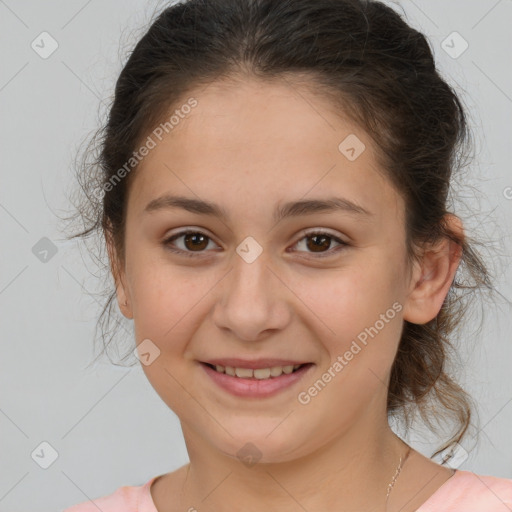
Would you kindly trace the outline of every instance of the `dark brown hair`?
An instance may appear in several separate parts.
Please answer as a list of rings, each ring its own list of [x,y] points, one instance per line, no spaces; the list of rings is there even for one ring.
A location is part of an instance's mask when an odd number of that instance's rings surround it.
[[[434,431],[433,419],[446,418],[456,424],[450,438],[435,454],[462,439],[471,423],[473,406],[471,398],[450,376],[446,365],[455,355],[451,339],[462,322],[475,291],[492,289],[489,272],[475,248],[476,240],[458,237],[446,225],[453,174],[466,166],[470,137],[465,111],[458,96],[437,71],[431,49],[424,35],[409,26],[399,13],[379,1],[347,0],[190,0],[166,7],[136,45],[118,78],[107,122],[96,134],[87,150],[87,158],[96,151],[95,160],[79,167],[78,179],[86,198],[79,203],[78,210],[85,229],[72,236],[85,238],[94,233],[112,237],[121,263],[124,259],[124,229],[127,193],[136,171],[136,166],[116,185],[107,189],[106,185],[157,125],[197,87],[228,78],[278,80],[309,85],[312,93],[322,95],[369,134],[375,144],[380,167],[405,200],[408,257],[411,262],[421,254],[421,247],[448,237],[462,247],[462,260],[451,288],[437,317],[423,326],[405,322],[399,348],[392,369],[387,405],[390,417],[400,413],[409,426],[412,411],[417,411]],[[111,328],[115,292],[109,287],[109,296],[100,318],[105,349],[119,330],[119,324]]]

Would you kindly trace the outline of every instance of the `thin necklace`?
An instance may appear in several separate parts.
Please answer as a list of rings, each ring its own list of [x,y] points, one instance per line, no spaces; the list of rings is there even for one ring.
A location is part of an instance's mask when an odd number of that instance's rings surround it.
[[[398,467],[396,469],[395,474],[392,479],[388,486],[386,501],[386,505],[387,505],[390,493],[395,484],[396,481],[401,471],[401,470],[411,451],[411,447],[409,447],[407,452],[402,462],[402,457],[401,455]],[[185,482],[188,477],[188,475],[190,468],[190,463],[187,469],[187,473],[185,477]],[[184,484],[181,489],[181,494],[183,497],[184,488]]]
[[[410,446],[402,462],[402,456],[400,457],[400,461],[398,466],[396,469],[395,474],[392,479],[392,480],[388,486],[387,493],[386,502],[386,506],[391,492],[391,491],[394,486],[397,479],[401,471],[403,464],[407,459],[411,451],[411,447]]]

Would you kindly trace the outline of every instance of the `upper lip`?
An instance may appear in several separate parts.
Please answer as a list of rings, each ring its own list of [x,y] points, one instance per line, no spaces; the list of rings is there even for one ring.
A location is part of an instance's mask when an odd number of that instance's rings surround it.
[[[268,358],[251,360],[247,360],[236,358],[219,358],[217,359],[212,359],[202,362],[214,365],[226,366],[236,368],[259,369],[281,366],[290,366],[306,364],[309,362],[301,361],[297,361],[281,359],[272,359]]]

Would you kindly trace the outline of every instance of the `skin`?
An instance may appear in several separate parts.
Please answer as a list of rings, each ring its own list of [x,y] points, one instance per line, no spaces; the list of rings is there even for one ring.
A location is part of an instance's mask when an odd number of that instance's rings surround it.
[[[460,248],[447,240],[426,249],[421,260],[407,267],[403,199],[378,169],[371,140],[365,132],[320,97],[289,81],[266,83],[247,78],[237,82],[220,81],[190,93],[199,104],[142,160],[130,188],[125,237],[126,260],[119,262],[112,244],[107,240],[120,310],[128,318],[133,319],[137,344],[148,338],[160,349],[160,356],[142,369],[159,396],[179,417],[191,463],[158,478],[150,490],[158,512],[196,510],[221,512],[229,510],[333,511],[384,511],[387,487],[408,447],[389,428],[386,411],[386,395],[391,368],[398,346],[403,320],[422,325],[438,314],[460,261]],[[215,385],[198,363],[215,357],[280,357],[313,362],[315,366],[304,381],[272,397],[261,399],[236,398]],[[454,473],[412,450],[390,495],[387,510],[415,511]],[[372,326],[397,301],[403,308],[306,406],[298,403],[297,394],[311,387],[366,327]],[[345,197],[373,213],[368,218],[345,212],[320,212],[273,222],[273,208],[290,200]],[[224,220],[175,208],[144,213],[145,205],[166,192],[218,203],[230,216]],[[192,253],[192,257],[174,254],[164,246],[165,238],[191,227],[209,236],[199,250],[183,236],[173,242],[175,248]],[[357,159],[351,162],[337,148],[349,134],[355,134],[367,147]],[[310,237],[321,228],[349,244],[336,253],[337,241],[315,253]],[[235,248],[250,235],[264,250],[250,265],[238,255]],[[249,441],[262,453],[258,464],[249,467],[241,462],[236,453]],[[457,216],[448,217],[453,230],[463,231]]]

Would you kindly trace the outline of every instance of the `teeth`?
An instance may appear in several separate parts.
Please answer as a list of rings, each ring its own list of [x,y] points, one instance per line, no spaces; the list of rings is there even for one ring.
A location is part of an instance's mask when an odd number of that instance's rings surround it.
[[[253,370],[254,377],[257,379],[268,379],[271,375],[271,369],[269,368],[265,368],[267,369],[259,369]]]
[[[280,376],[283,372],[283,371],[282,367],[271,367],[270,370],[271,376],[274,377]]]
[[[237,377],[244,378],[251,378],[253,375],[253,371],[252,369],[236,368],[235,369],[235,373]]]
[[[290,365],[259,369],[235,368],[227,366],[215,365],[216,372],[223,373],[231,376],[235,376],[241,378],[254,378],[262,380],[272,377],[278,377],[284,373],[289,374],[300,367],[302,365]]]

